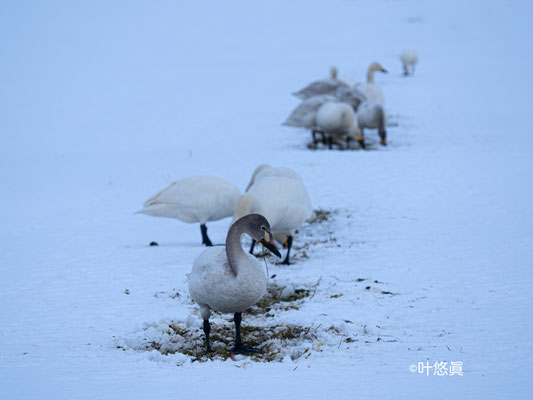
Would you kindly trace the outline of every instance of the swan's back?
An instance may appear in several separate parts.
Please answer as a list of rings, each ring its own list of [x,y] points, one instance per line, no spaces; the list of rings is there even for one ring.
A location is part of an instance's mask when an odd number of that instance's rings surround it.
[[[299,91],[294,93],[295,96],[300,98],[300,99],[304,100],[317,95],[333,94],[341,87],[349,88],[349,85],[342,81],[337,79],[323,79],[325,80],[316,81],[311,83]]]
[[[326,132],[332,134],[345,134],[352,130],[354,125],[353,119],[354,117],[354,113],[353,109],[349,104],[337,102],[329,102],[321,106],[317,113],[317,126]]]
[[[144,208],[138,212],[145,214],[158,217],[176,218],[186,222],[192,223],[196,222],[205,223],[208,221],[215,221],[233,215],[234,209],[240,195],[239,189],[232,183],[216,177],[191,177],[176,181],[166,188],[153,196],[144,203]]]
[[[263,176],[254,183],[249,190],[249,193],[256,195],[261,201],[261,205],[263,214],[269,222],[273,231],[293,233],[297,229],[312,215],[312,208],[309,194],[298,174],[291,170],[299,177],[279,176]]]
[[[385,113],[383,107],[379,104],[375,102],[368,101],[361,104],[357,114],[357,119],[359,127],[364,128],[384,130],[386,121],[385,120]]]
[[[289,126],[301,127],[310,129],[314,129],[316,125],[315,122],[316,112],[325,102],[337,100],[333,95],[318,95],[306,99],[299,104],[291,113],[287,119],[283,124]]]

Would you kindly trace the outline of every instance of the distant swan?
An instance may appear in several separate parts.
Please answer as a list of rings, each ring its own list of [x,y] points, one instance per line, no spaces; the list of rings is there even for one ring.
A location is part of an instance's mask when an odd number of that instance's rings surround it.
[[[175,218],[187,223],[200,223],[203,244],[207,246],[213,246],[207,234],[206,222],[216,221],[233,215],[241,191],[232,183],[216,177],[190,177],[173,182],[170,186],[148,199],[144,204],[144,208],[137,213],[158,217]]]
[[[418,56],[415,50],[405,50],[401,53],[400,58],[402,63],[403,71],[403,75],[406,76],[410,75],[414,75],[415,67],[418,62]]]
[[[241,243],[242,234],[247,234],[260,243],[277,256],[282,257],[273,242],[269,223],[263,216],[256,214],[250,214],[236,221],[231,227],[227,235],[225,247],[215,247],[204,250],[194,262],[192,270],[188,275],[189,283],[189,290],[191,297],[199,306],[206,340],[207,352],[211,352],[210,333],[211,328],[209,320],[212,310],[223,313],[234,313],[234,319],[236,334],[234,351],[238,353],[246,353],[256,351],[256,349],[243,345],[241,338],[241,326],[242,312],[257,303],[262,297],[266,291],[267,281],[262,263],[253,256],[242,250]]]
[[[353,109],[349,104],[338,102],[326,102],[318,110],[316,116],[316,126],[318,130],[325,133],[328,143],[329,148],[332,149],[333,140],[346,139],[346,145],[348,148],[352,139],[359,139],[360,135],[360,132],[355,122],[354,117],[355,117]]]

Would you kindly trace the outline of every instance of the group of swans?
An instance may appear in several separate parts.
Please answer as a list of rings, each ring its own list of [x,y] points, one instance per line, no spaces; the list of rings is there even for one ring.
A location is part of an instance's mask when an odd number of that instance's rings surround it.
[[[287,246],[287,254],[282,264],[289,264],[294,233],[312,214],[311,200],[300,175],[290,168],[277,168],[262,164],[255,169],[243,195],[233,183],[215,177],[191,177],[177,181],[148,199],[139,213],[159,217],[175,218],[187,223],[200,223],[203,244],[208,247],[196,259],[188,276],[190,296],[200,307],[207,352],[212,352],[210,339],[211,325],[209,321],[212,311],[234,314],[235,334],[234,352],[245,353],[258,351],[243,344],[241,336],[242,313],[259,301],[266,292],[267,278],[260,263],[253,255],[254,245],[259,242],[269,251],[281,259],[281,255],[274,242],[274,238]],[[337,78],[337,69],[332,67],[330,79],[314,82],[295,94],[304,101],[287,120],[286,124],[311,128],[315,141],[317,132],[322,133],[324,142],[327,134],[331,148],[333,138],[357,139],[364,149],[363,129],[378,129],[382,145],[386,145],[385,114],[383,109],[384,97],[381,89],[374,84],[374,71],[387,72],[379,63],[372,63],[368,69],[367,83],[351,86],[346,82]],[[216,221],[229,216],[233,216],[224,246],[214,247],[207,234],[206,222]],[[416,52],[401,57],[406,75],[417,61]],[[243,235],[248,235],[252,240],[252,246],[249,252],[244,251],[241,242]]]
[[[212,177],[190,177],[175,182],[146,201],[143,209],[137,212],[158,217],[175,218],[187,223],[201,223],[202,243],[208,247],[195,260],[189,277],[189,291],[192,298],[199,305],[208,352],[211,351],[209,318],[212,311],[234,314],[236,334],[234,352],[245,353],[255,350],[242,344],[240,332],[242,313],[261,299],[265,292],[267,279],[261,264],[253,255],[254,244],[260,243],[272,253],[281,258],[279,251],[274,243],[274,238],[287,245],[287,254],[282,264],[290,264],[290,252],[295,232],[312,214],[311,199],[300,175],[292,169],[283,167],[277,168],[262,163],[255,169],[243,195],[232,182]],[[226,246],[213,246],[207,235],[206,223],[228,217],[234,216],[226,238]],[[247,254],[243,249],[240,240],[245,233],[252,238],[252,247]]]
[[[384,96],[380,87],[375,84],[374,77],[375,72],[387,72],[381,64],[374,62],[367,69],[367,83],[360,83],[350,86],[348,82],[337,77],[338,72],[336,67],[332,67],[330,78],[313,82],[294,94],[303,100],[292,112],[283,125],[301,127],[311,130],[314,144],[318,143],[317,134],[321,134],[323,143],[331,149],[334,142],[339,143],[342,139],[346,139],[346,148],[350,147],[350,142],[355,139],[365,149],[364,134],[364,129],[377,129],[383,146],[387,144],[385,127],[386,123],[386,115],[384,109]]]

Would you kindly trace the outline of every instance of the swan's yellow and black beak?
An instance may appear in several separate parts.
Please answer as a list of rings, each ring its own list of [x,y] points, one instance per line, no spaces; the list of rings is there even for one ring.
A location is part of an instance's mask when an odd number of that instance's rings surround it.
[[[388,73],[388,72],[385,68],[381,67],[380,70],[382,73]]]
[[[276,247],[273,241],[271,233],[269,231],[265,230],[263,239],[259,241],[262,245],[279,258],[281,258],[281,254],[280,253]]]

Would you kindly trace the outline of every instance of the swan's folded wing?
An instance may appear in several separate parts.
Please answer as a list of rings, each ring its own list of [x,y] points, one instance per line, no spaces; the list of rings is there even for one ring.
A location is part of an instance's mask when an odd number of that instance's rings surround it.
[[[317,95],[309,98],[301,102],[291,113],[283,125],[308,128],[312,130],[315,126],[315,119],[317,110],[319,109],[321,105],[329,101],[335,101],[336,97],[329,95]]]
[[[302,89],[294,93],[295,96],[300,98],[304,100],[314,96],[326,94],[334,94],[336,90],[341,87],[349,88],[349,85],[342,81],[335,79],[327,79],[313,82],[308,85]]]

